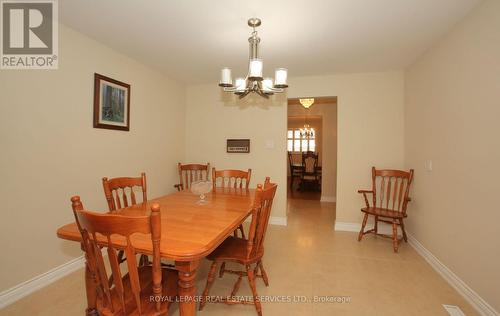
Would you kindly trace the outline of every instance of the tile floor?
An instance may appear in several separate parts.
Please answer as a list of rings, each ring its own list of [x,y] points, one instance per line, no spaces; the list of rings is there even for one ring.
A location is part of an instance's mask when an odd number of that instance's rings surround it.
[[[390,240],[369,235],[361,242],[357,242],[355,233],[334,232],[332,228],[335,214],[335,204],[308,200],[289,200],[288,226],[269,226],[264,261],[270,280],[270,285],[267,289],[261,280],[257,280],[259,295],[284,296],[311,299],[315,297],[348,297],[351,301],[342,303],[329,302],[323,303],[263,303],[263,315],[384,315],[447,315],[441,304],[457,305],[469,316],[477,314],[455,290],[451,287],[407,244],[401,245],[399,254],[393,254]],[[14,316],[19,315],[84,315],[85,301],[83,270],[80,270],[33,294],[1,310],[0,315]],[[256,315],[254,307],[240,305],[209,304],[197,315]],[[228,295],[237,276],[227,275],[221,279],[217,279],[211,291],[211,295]],[[199,270],[197,286],[200,293],[203,289],[209,264],[204,260]],[[242,282],[239,295],[250,295],[247,282]],[[178,315],[177,306],[173,305],[170,315]]]

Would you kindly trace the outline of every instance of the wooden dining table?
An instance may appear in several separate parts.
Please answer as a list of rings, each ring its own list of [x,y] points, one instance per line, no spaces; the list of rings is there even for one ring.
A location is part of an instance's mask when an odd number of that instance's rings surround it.
[[[161,236],[160,253],[162,258],[173,260],[179,276],[179,306],[180,316],[196,315],[196,272],[201,260],[214,250],[251,214],[255,190],[251,189],[218,188],[206,196],[206,204],[198,204],[199,196],[187,191],[175,192],[140,204],[117,210],[117,213],[129,216],[142,216],[150,214],[150,206],[154,203],[159,203],[161,210]],[[97,294],[94,281],[86,263],[85,276],[87,303],[86,315],[98,315],[96,308]],[[152,255],[152,244],[150,235],[135,234],[131,236],[131,241],[138,253]],[[81,242],[81,236],[75,222],[60,227],[57,231],[57,237],[77,242]],[[112,243],[118,249],[125,249],[126,241],[122,236],[112,236]],[[105,236],[101,238],[102,245],[106,244]]]

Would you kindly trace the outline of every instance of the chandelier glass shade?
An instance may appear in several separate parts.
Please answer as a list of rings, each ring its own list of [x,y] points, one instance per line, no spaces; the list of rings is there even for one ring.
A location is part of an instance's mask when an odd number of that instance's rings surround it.
[[[223,68],[221,71],[221,79],[218,85],[223,88],[223,91],[233,93],[242,98],[252,92],[256,93],[263,97],[267,98],[275,93],[282,93],[288,87],[287,80],[287,69],[283,68],[277,68],[275,71],[275,75],[274,80],[271,78],[263,76],[263,60],[259,58],[259,47],[260,39],[257,33],[256,28],[261,25],[261,20],[257,18],[250,18],[247,23],[254,30],[248,40],[249,42],[249,64],[247,76],[245,78],[241,77],[237,77],[233,84],[232,76],[230,68]]]

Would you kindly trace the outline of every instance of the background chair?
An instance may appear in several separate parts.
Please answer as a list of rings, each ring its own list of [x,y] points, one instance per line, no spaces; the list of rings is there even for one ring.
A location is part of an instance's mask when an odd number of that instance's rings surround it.
[[[119,209],[137,204],[136,197],[134,191],[134,187],[140,187],[142,192],[142,203],[147,202],[146,174],[143,172],[140,177],[121,177],[109,179],[105,176],[102,180],[105,197],[107,201],[109,210],[112,213]],[[149,262],[148,256],[141,254],[140,265],[143,265]],[[124,262],[123,258],[124,252],[122,249],[118,255],[119,263]]]
[[[142,202],[147,202],[146,174],[143,172],[140,177],[121,177],[110,179],[105,177],[102,179],[104,191],[110,213],[115,211],[115,210],[137,204],[136,197],[134,191],[134,187],[140,187],[142,192]]]
[[[180,182],[174,186],[179,191],[183,190],[187,190],[191,187],[191,183],[195,181],[204,180],[209,181],[210,163],[205,164],[207,165],[199,164],[184,164],[178,163],[178,169]]]
[[[290,186],[290,190],[293,192],[294,177],[300,179],[302,176],[302,172],[303,168],[301,164],[295,164],[293,161],[293,156],[291,151],[288,151],[288,158],[290,171],[291,177]]]
[[[235,296],[240,286],[243,277],[247,277],[253,296],[253,301],[241,300],[232,300],[228,298],[221,301],[227,304],[254,304],[257,311],[258,315],[262,315],[262,308],[258,298],[255,280],[258,277],[262,278],[266,286],[269,284],[267,275],[263,267],[262,258],[264,254],[264,241],[274,197],[278,186],[270,181],[268,176],[263,187],[259,184],[256,191],[248,240],[243,238],[231,237],[227,238],[217,249],[208,256],[209,260],[213,261],[209,273],[206,286],[202,296],[199,309],[203,309],[206,304],[210,289],[214,282],[218,264],[222,264],[219,274],[221,278],[225,272],[238,275],[238,278],[232,290],[231,297]],[[225,262],[233,262],[241,265],[246,268],[242,271],[235,271],[225,269]]]
[[[244,188],[248,190],[251,177],[251,168],[246,171],[240,170],[216,170],[214,167],[212,170],[212,178],[214,190],[218,186],[223,187]],[[220,178],[220,181],[216,180]]]
[[[301,190],[305,190],[308,185],[312,185],[314,190],[320,190],[320,175],[318,171],[318,165],[319,157],[318,153],[310,151],[306,152],[302,152],[302,162],[301,185]]]
[[[157,203],[152,206],[150,216],[132,217],[110,214],[101,214],[84,211],[79,197],[75,196],[71,200],[76,222],[82,237],[82,247],[85,252],[88,267],[96,286],[97,304],[97,310],[102,315],[154,315],[167,314],[169,306],[178,294],[177,289],[178,275],[177,271],[161,267],[160,258],[161,223],[160,214],[160,208]],[[136,251],[130,241],[130,236],[135,233],[151,234],[153,257],[152,265],[137,266],[136,257]],[[126,238],[126,248],[128,273],[123,276],[119,264],[117,254],[112,242],[112,236],[118,235]],[[101,249],[104,242],[106,248],[114,282],[109,282]],[[97,234],[104,236],[98,243]],[[165,296],[172,300],[164,300]],[[156,300],[151,300],[152,296]]]
[[[248,189],[251,177],[251,169],[248,169],[248,171],[238,170],[221,170],[217,171],[214,167],[212,170],[212,177],[213,189],[214,191],[219,183],[220,187],[224,187],[243,188]],[[245,236],[243,225],[240,225],[234,233],[235,238],[237,234],[238,229],[241,233],[243,239]],[[220,178],[220,181],[216,180]]]
[[[400,226],[402,231],[404,241],[408,242],[403,219],[407,217],[407,205],[411,200],[409,196],[409,191],[413,178],[414,170],[407,171],[395,170],[378,170],[372,167],[372,190],[359,190],[358,193],[362,193],[367,207],[360,210],[365,213],[361,230],[358,237],[359,242],[365,234],[372,233],[383,237],[392,238],[393,244],[394,252],[398,252],[399,242],[397,235],[397,227]],[[378,233],[378,222],[384,222],[392,225],[392,235],[382,234]],[[367,231],[364,231],[369,215],[373,215],[375,220],[374,224],[374,228]],[[373,205],[371,207],[366,194],[372,194],[372,201]],[[378,186],[381,190],[376,190]]]

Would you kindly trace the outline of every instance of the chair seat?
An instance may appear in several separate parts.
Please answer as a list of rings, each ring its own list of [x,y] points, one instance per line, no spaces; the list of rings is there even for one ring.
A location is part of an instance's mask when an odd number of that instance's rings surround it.
[[[156,312],[155,303],[149,299],[153,294],[152,285],[153,287],[152,274],[152,266],[144,266],[138,268],[138,272],[140,283],[141,292],[140,296],[142,309],[142,315],[152,315],[165,314],[167,311],[170,304],[175,301],[176,296],[178,296],[177,284],[178,282],[178,272],[175,270],[167,268],[162,268],[162,294],[164,301],[161,306],[160,313]],[[126,313],[123,313],[119,295],[115,286],[111,291],[111,297],[114,309],[114,313],[113,314],[108,306],[104,306],[105,299],[98,296],[97,306],[101,315],[121,315],[129,315],[134,316],[139,314],[135,304],[134,296],[131,290],[130,278],[128,272],[122,279],[124,291]],[[170,297],[171,301],[165,300],[165,297]]]
[[[230,261],[237,262],[245,264],[255,262],[259,260],[263,255],[263,250],[259,253],[247,257],[247,252],[248,240],[236,237],[230,236],[210,254],[207,258],[213,261]]]
[[[362,208],[361,210],[362,212],[378,216],[390,218],[403,218],[407,217],[407,215],[400,212],[388,209],[371,207],[369,208]]]

